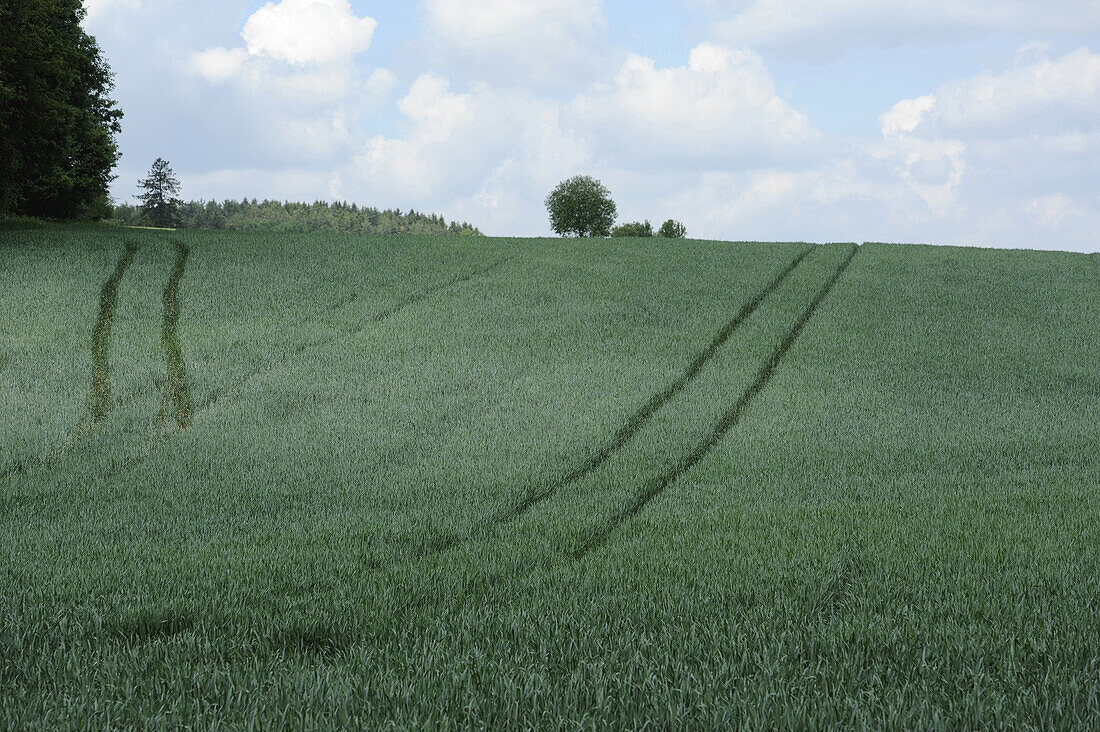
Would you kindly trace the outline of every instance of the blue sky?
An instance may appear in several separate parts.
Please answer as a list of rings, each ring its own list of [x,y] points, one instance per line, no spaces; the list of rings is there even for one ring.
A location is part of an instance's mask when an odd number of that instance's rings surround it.
[[[899,241],[1100,251],[1100,3],[1077,0],[957,0],[949,6],[927,0],[467,0],[89,0],[87,27],[98,38],[117,75],[117,96],[126,113],[115,197],[132,197],[137,179],[158,155],[171,160],[189,198],[264,197],[303,200],[340,198],[378,206],[432,211],[467,220],[496,235],[548,235],[542,199],[555,182],[579,172],[598,176],[613,190],[623,220],[678,218],[693,236],[722,239]]]

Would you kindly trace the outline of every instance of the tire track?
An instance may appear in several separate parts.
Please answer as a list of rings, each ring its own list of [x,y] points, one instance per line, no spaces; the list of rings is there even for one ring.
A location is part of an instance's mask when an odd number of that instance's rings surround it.
[[[138,246],[132,243],[126,245],[126,250],[117,263],[114,271],[103,287],[100,294],[100,310],[94,330],[91,354],[93,367],[90,405],[91,421],[91,429],[95,429],[105,420],[111,409],[109,349],[110,333],[117,301],[120,283],[138,251]]]
[[[358,324],[344,331],[341,336],[350,337],[362,332],[372,325],[380,323],[421,302],[436,294],[489,273],[512,259],[513,254],[497,260],[489,265],[449,279],[406,297],[384,310],[362,319]],[[269,372],[287,363],[294,354],[301,354],[308,350],[335,342],[339,336],[320,338],[294,349],[294,353],[276,361],[267,363],[253,370],[230,386],[218,392],[194,409],[192,417],[213,408],[219,402],[252,379]],[[180,432],[157,435],[146,450],[132,457],[124,458],[112,463],[111,467],[94,477],[88,477],[89,481],[108,481],[124,471],[141,465]],[[18,497],[12,496],[13,501]]]
[[[0,481],[4,481],[38,466],[48,465],[59,459],[78,442],[92,433],[103,423],[111,410],[109,349],[110,345],[110,334],[122,279],[140,248],[139,244],[127,243],[112,273],[101,289],[99,299],[100,305],[96,323],[93,329],[91,353],[92,367],[92,382],[87,416],[79,420],[77,426],[64,437],[61,445],[45,456],[39,457],[32,456],[12,463],[0,470]]]
[[[725,413],[714,428],[693,451],[669,471],[648,483],[629,505],[584,541],[580,547],[573,552],[573,558],[579,559],[600,546],[620,526],[635,515],[704,457],[741,419],[746,409],[753,400],[767,385],[780,364],[820,305],[829,294],[850,265],[860,247],[854,244],[850,252],[838,266],[834,273],[811,301],[782,341],[770,359],[758,373],[753,383],[733,406]]]
[[[379,322],[416,303],[447,288],[473,279],[501,266],[515,256],[509,255],[498,260],[486,267],[441,283],[423,292],[407,297],[380,315],[370,317],[347,329],[340,335],[307,341],[245,373],[231,384],[196,406],[192,401],[186,412],[188,427],[193,420],[196,413],[209,409],[229,392],[243,385],[255,377],[279,367],[307,350],[329,344],[343,337],[355,335],[373,323]],[[85,438],[91,435],[99,424],[92,428],[82,426],[68,436],[62,446],[45,457],[29,458],[0,469],[0,483],[37,467],[48,466],[60,459]],[[317,321],[322,321],[326,316],[352,304],[363,297],[360,292],[354,291],[320,310],[294,320],[290,325],[294,327]],[[124,408],[153,392],[159,385],[154,381],[136,389],[116,403],[117,407]],[[177,250],[177,266],[180,264]],[[157,436],[158,443],[163,436]]]
[[[179,287],[190,251],[187,246],[177,241],[172,241],[178,255],[163,295],[164,310],[162,336],[166,359],[166,382],[158,426],[170,426],[173,422],[177,429],[185,429],[190,426],[193,414],[193,404],[186,380],[186,370],[178,335],[178,323],[180,315]]]
[[[492,517],[465,534],[440,537],[426,545],[424,553],[429,554],[448,550],[473,538],[490,526],[512,521],[551,497],[560,490],[580,480],[597,469],[630,441],[656,413],[697,377],[705,366],[740,327],[760,306],[767,297],[774,293],[815,247],[808,246],[797,254],[792,261],[727,323],[704,350],[699,353],[684,372],[664,390],[654,395],[605,443],[583,463],[558,480],[539,491],[529,495],[517,504]]]
[[[324,305],[281,326],[285,328],[295,328],[313,322],[321,321],[327,316],[353,303],[362,297],[358,291],[352,291],[330,304]],[[159,388],[163,391],[164,385],[155,377],[144,384],[130,390],[127,395],[116,400],[113,408],[124,408],[135,403],[143,397],[152,393]],[[87,436],[85,433],[71,439],[70,444],[66,445],[65,450],[69,449],[80,438]],[[126,227],[130,228],[147,228],[145,227]],[[154,231],[162,231],[159,229],[150,229]],[[0,478],[5,477],[0,472]]]

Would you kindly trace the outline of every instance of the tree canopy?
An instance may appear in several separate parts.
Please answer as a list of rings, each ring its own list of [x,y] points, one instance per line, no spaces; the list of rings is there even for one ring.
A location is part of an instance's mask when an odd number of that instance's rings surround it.
[[[113,88],[113,76],[95,40],[80,27],[85,11],[81,0],[0,0],[0,215],[22,215],[49,218],[101,218],[110,214],[108,185],[119,156],[115,137],[120,131],[121,112],[108,96]]]
[[[617,214],[617,209],[608,189],[599,181],[589,176],[574,176],[559,184],[548,196],[545,203],[550,216],[552,229],[561,236],[570,235],[580,237],[602,237],[609,236]]]

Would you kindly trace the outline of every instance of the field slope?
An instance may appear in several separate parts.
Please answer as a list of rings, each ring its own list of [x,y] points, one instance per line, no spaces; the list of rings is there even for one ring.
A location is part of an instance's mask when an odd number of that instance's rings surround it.
[[[50,225],[0,234],[0,727],[331,727],[816,727],[1090,726],[1100,713],[1100,258],[1083,255],[922,247],[616,240],[596,241],[139,231]]]

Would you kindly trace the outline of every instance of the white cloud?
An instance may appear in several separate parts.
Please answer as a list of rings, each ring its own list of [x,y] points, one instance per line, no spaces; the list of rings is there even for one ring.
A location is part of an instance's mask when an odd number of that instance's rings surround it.
[[[445,79],[427,74],[419,77],[412,86],[407,96],[398,102],[398,109],[417,124],[418,133],[427,141],[434,143],[445,143],[450,140],[454,132],[473,123],[475,119],[472,108],[474,98],[469,94],[460,95],[449,92],[449,84]]]
[[[935,0],[787,0],[718,0],[714,3],[733,12],[732,16],[718,26],[718,34],[738,44],[781,47],[800,53],[839,49],[856,44],[886,45],[919,41],[938,42],[953,35],[970,35],[987,37],[990,32],[1034,33],[1083,33],[1100,31],[1100,5],[1092,0],[958,0],[948,3]]]
[[[1076,184],[1091,192],[1098,187],[1093,169],[1100,152],[1100,56],[1084,48],[1057,58],[1033,57],[1012,68],[945,84],[932,96],[903,101],[882,118],[884,136],[893,136],[911,146],[945,145],[944,139],[965,141],[969,166],[976,180],[992,191],[1023,199],[1020,208],[1027,210],[1033,221],[1062,222],[1076,209],[1044,188],[1053,184]]]
[[[267,3],[247,19],[242,34],[245,46],[230,49],[217,47],[190,55],[189,72],[212,84],[224,86],[223,114],[232,115],[237,125],[250,126],[241,146],[252,150],[253,157],[295,164],[317,164],[346,156],[354,147],[353,133],[361,110],[389,94],[397,80],[391,72],[380,68],[369,75],[355,63],[355,56],[368,49],[377,23],[371,18],[354,16],[349,0],[285,0]]]
[[[513,232],[542,233],[546,230],[543,200],[551,188],[565,178],[582,171],[593,172],[590,150],[585,143],[563,128],[560,112],[552,104],[528,102],[524,116],[516,122],[517,136],[514,148],[503,151],[496,166],[472,193],[453,202],[448,206],[447,213],[451,218],[474,221],[488,230],[503,233]]]
[[[880,117],[884,138],[896,137],[904,133],[912,133],[921,122],[925,114],[935,107],[936,101],[935,96],[927,95],[915,99],[898,102],[891,110]]]
[[[1090,192],[1098,187],[1094,169],[1100,153],[1100,56],[1083,48],[1056,58],[1047,58],[1041,49],[1025,48],[1016,67],[944,84],[932,95],[901,101],[880,118],[885,143],[867,148],[874,157],[896,161],[900,177],[918,191],[937,215],[945,215],[959,203],[975,211],[986,209],[994,202],[1014,204],[1017,213],[1005,213],[1003,219],[1012,221],[1023,211],[1031,223],[1054,227],[1084,212],[1062,193],[1051,193],[1048,186],[1074,184]]]
[[[195,54],[192,59],[192,68],[201,76],[214,83],[221,83],[239,74],[242,70],[248,55],[244,49],[211,48],[206,51]]]
[[[413,123],[409,134],[402,139],[377,136],[368,142],[357,160],[357,169],[373,180],[382,180],[414,197],[422,197],[436,191],[442,183],[475,174],[487,172],[486,150],[479,149],[480,140],[456,139],[483,136],[485,124],[475,127],[478,117],[473,109],[477,103],[473,94],[457,94],[450,91],[448,80],[425,73],[416,80],[405,97],[398,102],[398,109]]]
[[[1052,129],[1072,129],[1082,127],[1100,130],[1100,54],[1095,54],[1085,47],[1056,59],[1043,58],[1000,73],[985,73],[974,78],[946,85],[936,92],[936,122],[943,128],[989,134],[1048,132]]]
[[[268,57],[299,65],[333,63],[347,60],[367,50],[370,46],[378,22],[368,17],[357,17],[353,12],[349,0],[282,0],[268,3],[254,13],[246,22],[242,35],[250,54]]]
[[[247,48],[211,48],[191,56],[190,69],[210,81],[223,82],[235,76],[248,76],[253,86],[272,81],[286,89],[298,89],[303,95],[315,97],[346,93],[354,57],[369,48],[377,22],[369,17],[359,18],[353,14],[349,0],[283,0],[277,3],[267,3],[248,18],[241,34]],[[380,71],[380,75],[367,80],[376,89],[386,85],[388,72]]]
[[[605,25],[601,0],[425,0],[425,16],[431,36],[423,49],[425,57],[437,57],[439,64],[470,79],[525,87],[575,87],[603,76],[608,62],[607,42],[601,32]]]
[[[556,174],[569,170],[580,144],[562,132],[557,105],[525,95],[494,91],[482,85],[466,93],[452,92],[448,80],[429,74],[421,75],[396,105],[411,125],[407,134],[399,138],[379,136],[369,140],[358,157],[354,174],[342,176],[349,186],[359,183],[399,192],[409,200],[420,202],[436,196],[452,199],[477,197],[488,204],[502,197],[491,192],[518,171],[527,178],[545,181],[547,169]]]
[[[923,139],[912,134],[930,114],[936,112],[936,96],[927,95],[918,98],[899,102],[888,112],[879,117],[885,142],[866,145],[865,152],[875,159],[891,165],[898,178],[902,181],[925,202],[933,216],[942,217],[949,213],[956,201],[956,192],[966,170],[966,145],[957,139]]]
[[[1046,240],[1055,245],[1094,248],[1098,245],[1088,227],[1100,217],[1100,209],[1086,203],[1100,187],[1095,171],[1100,155],[1100,55],[1082,49],[1051,59],[1042,48],[1026,47],[1013,67],[944,84],[931,95],[900,102],[880,118],[885,141],[867,148],[868,154],[894,165],[899,177],[923,198],[936,217],[955,220],[960,230],[979,226],[991,244],[1035,244]],[[1069,185],[1078,201],[1061,191]],[[1058,229],[1060,238],[1050,240],[1052,229]]]
[[[761,57],[751,53],[704,42],[691,50],[686,67],[658,68],[653,60],[632,54],[619,70],[612,85],[579,96],[572,106],[579,123],[597,136],[601,149],[617,151],[621,160],[642,164],[653,158],[677,158],[683,163],[724,166],[733,161],[751,160],[805,144],[819,137],[805,117],[777,95],[774,83]]]

